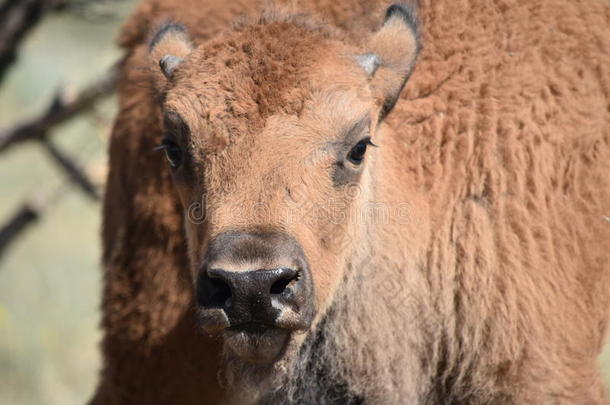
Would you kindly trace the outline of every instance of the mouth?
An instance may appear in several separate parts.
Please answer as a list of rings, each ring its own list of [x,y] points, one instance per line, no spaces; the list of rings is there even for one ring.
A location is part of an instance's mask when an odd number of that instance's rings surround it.
[[[286,350],[291,336],[291,331],[255,322],[249,322],[232,326],[226,329],[223,334],[226,348],[239,358],[250,363],[267,364],[275,361],[282,357]]]
[[[261,322],[247,322],[239,324],[228,327],[226,331],[227,334],[234,333],[242,333],[240,332],[255,334],[261,334],[273,327],[270,326]]]

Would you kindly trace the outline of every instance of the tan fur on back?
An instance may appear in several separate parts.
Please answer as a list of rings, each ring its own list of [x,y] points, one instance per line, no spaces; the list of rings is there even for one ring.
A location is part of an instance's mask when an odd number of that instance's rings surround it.
[[[333,363],[327,381],[344,381],[353,395],[370,404],[608,404],[596,363],[605,340],[610,310],[610,4],[605,0],[573,1],[563,0],[425,1],[419,5],[424,48],[399,102],[379,129],[376,189],[389,202],[408,201],[409,224],[380,227],[369,242],[375,256],[370,266],[346,274],[344,288],[334,296],[319,340],[302,351],[318,351],[319,361],[297,367],[289,394],[297,400],[308,396],[295,381],[314,384],[316,365]],[[215,133],[220,143],[230,143],[230,133],[252,134],[272,113],[300,114],[301,92],[292,90],[306,64],[314,65],[326,57],[299,36],[300,30],[312,32],[323,41],[332,34],[358,46],[380,25],[388,1],[305,0],[292,9],[312,16],[266,15],[259,24],[277,23],[277,34],[257,37],[256,22],[265,5],[258,0],[145,0],[127,23],[120,40],[126,52],[119,89],[120,107],[110,147],[110,171],[104,211],[103,371],[93,404],[218,404],[227,398],[227,387],[218,383],[221,343],[197,331],[182,211],[164,161],[153,150],[161,138],[161,110],[150,79],[147,43],[151,30],[166,19],[184,23],[194,44],[204,44],[215,55],[215,35],[233,28],[253,30],[252,43],[234,57],[229,54],[224,62],[240,64],[250,81],[229,84],[232,89],[251,95],[250,102],[223,106],[216,113],[248,118],[249,125]],[[270,55],[263,75],[248,65],[248,52],[261,55],[284,38],[290,41],[281,52]],[[294,60],[297,54],[302,62],[299,66],[281,65],[282,59]],[[219,69],[200,61],[191,62],[201,69]],[[274,82],[259,82],[272,73]]]

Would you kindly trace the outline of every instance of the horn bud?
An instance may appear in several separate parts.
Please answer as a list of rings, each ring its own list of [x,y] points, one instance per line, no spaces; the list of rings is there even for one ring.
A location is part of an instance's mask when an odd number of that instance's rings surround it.
[[[164,76],[169,80],[171,80],[173,73],[176,68],[184,59],[173,55],[164,55],[159,61],[159,65]]]

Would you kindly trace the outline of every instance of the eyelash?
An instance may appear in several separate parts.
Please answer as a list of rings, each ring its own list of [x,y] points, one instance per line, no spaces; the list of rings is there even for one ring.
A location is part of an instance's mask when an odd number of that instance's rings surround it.
[[[182,165],[183,159],[183,153],[182,149],[176,142],[171,139],[166,137],[162,140],[161,144],[154,148],[154,150],[159,151],[163,150],[170,165],[171,169],[178,169]]]

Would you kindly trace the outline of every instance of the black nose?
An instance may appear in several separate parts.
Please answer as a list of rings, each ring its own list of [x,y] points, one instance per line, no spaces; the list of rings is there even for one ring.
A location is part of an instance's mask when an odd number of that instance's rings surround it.
[[[197,299],[204,326],[211,330],[226,327],[249,329],[276,327],[290,329],[303,329],[308,327],[313,316],[313,288],[306,259],[300,247],[293,238],[283,233],[271,232],[228,232],[218,236],[209,244],[207,257],[198,277],[197,286]]]
[[[257,318],[266,318],[275,304],[283,304],[290,299],[293,294],[293,290],[298,284],[298,271],[290,268],[277,268],[246,271],[229,271],[221,269],[209,269],[206,277],[201,278],[201,305],[205,307],[217,307],[225,310],[236,318],[240,318],[244,321],[253,321]],[[251,317],[249,313],[256,316]],[[258,319],[262,321],[267,319]]]

